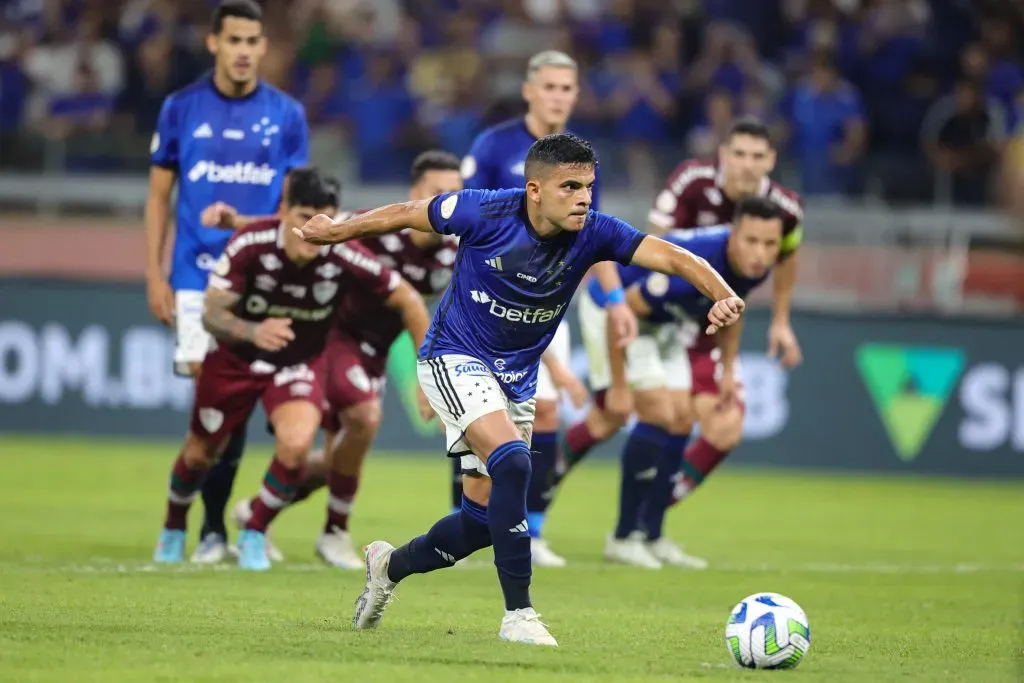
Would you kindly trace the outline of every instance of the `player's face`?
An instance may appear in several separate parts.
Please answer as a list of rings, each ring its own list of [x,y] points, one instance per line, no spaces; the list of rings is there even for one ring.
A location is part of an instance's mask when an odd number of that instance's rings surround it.
[[[746,216],[735,227],[729,242],[729,252],[731,265],[744,277],[753,278],[761,277],[777,262],[782,238],[782,219],[764,219]]]
[[[413,200],[427,199],[441,194],[461,191],[464,185],[460,170],[430,170],[423,173],[418,182],[412,186],[409,197]]]
[[[331,206],[319,207],[297,206],[285,207],[282,214],[285,230],[285,239],[286,253],[300,261],[308,261],[314,259],[319,253],[321,246],[309,243],[293,233],[291,228],[301,228],[314,216],[318,214],[325,214],[332,217],[337,214],[337,207]]]
[[[529,198],[538,204],[543,218],[563,230],[575,232],[583,229],[592,201],[592,192],[595,180],[595,170],[593,166],[578,166],[564,165],[551,168],[547,173],[538,178],[529,181],[526,188]]]
[[[524,82],[522,93],[524,99],[528,104],[529,112],[538,119],[541,124],[552,129],[563,129],[570,117],[579,93],[578,80],[576,71],[570,68],[547,66],[540,69]]]
[[[752,195],[757,192],[763,180],[774,169],[776,154],[767,140],[747,135],[735,135],[719,148],[719,160],[724,176],[726,187],[744,196]]]
[[[266,42],[260,22],[239,17],[225,17],[220,34],[212,34],[207,37],[207,48],[214,55],[216,70],[237,86],[252,82],[258,75],[259,64],[266,51]]]

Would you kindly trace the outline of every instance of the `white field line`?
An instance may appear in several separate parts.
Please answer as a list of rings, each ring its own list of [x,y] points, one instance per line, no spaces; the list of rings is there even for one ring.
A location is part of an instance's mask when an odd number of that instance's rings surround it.
[[[861,574],[866,575],[1024,573],[1024,564],[965,563],[954,564],[906,564],[872,563],[855,564],[833,563],[755,564],[717,564],[704,571],[714,573],[821,574]],[[45,563],[38,557],[33,561],[21,563],[7,561],[0,564],[6,571],[22,571],[65,574],[107,574],[192,573],[238,571],[234,562],[215,565],[199,565],[187,563],[172,566],[143,561],[134,562],[107,558],[91,558],[83,562],[63,565]],[[323,573],[335,571],[320,563],[285,562],[275,565],[272,571],[294,573]],[[618,572],[635,571],[628,567],[598,562],[571,562],[566,571],[614,571]],[[468,571],[493,570],[493,563],[482,560],[475,560],[458,565],[455,571]],[[541,569],[540,574],[562,571]],[[666,568],[665,572],[693,570],[677,570]]]

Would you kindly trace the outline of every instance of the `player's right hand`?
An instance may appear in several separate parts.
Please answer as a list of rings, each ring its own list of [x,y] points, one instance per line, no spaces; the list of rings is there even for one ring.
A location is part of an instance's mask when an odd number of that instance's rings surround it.
[[[293,228],[293,232],[306,241],[313,244],[328,244],[332,243],[330,236],[330,230],[334,225],[334,220],[325,214],[317,214],[310,219],[302,228]]]
[[[421,387],[417,387],[417,400],[419,416],[424,422],[428,422],[435,417],[435,412],[430,404],[428,399],[423,391]]]
[[[737,322],[740,318],[745,308],[745,303],[740,297],[729,297],[715,302],[708,314],[708,319],[711,323],[706,330],[707,335],[713,335],[721,329]]]
[[[254,333],[253,342],[258,348],[272,352],[280,351],[290,342],[295,339],[295,334],[291,327],[292,323],[291,319],[285,318],[267,318],[258,324]]]
[[[606,310],[608,324],[615,335],[616,342],[619,348],[626,348],[638,335],[638,322],[635,314],[627,303],[607,305]]]
[[[168,282],[161,277],[148,278],[146,287],[149,310],[157,320],[168,326],[172,326],[175,313],[175,302],[173,292]]]
[[[235,229],[235,221],[238,215],[237,210],[233,207],[223,202],[219,201],[203,209],[200,217],[201,223],[204,227],[227,229]]]

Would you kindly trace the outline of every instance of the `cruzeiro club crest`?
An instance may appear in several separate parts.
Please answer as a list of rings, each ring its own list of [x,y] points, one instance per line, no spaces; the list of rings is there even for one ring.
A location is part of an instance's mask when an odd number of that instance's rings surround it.
[[[964,368],[965,358],[962,350],[954,348],[863,344],[855,351],[856,364],[898,456],[908,462],[916,458],[932,433]]]

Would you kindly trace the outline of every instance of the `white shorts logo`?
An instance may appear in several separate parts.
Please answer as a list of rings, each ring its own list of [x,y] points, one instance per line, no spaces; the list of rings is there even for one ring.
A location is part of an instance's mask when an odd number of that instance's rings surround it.
[[[290,395],[297,397],[308,397],[313,392],[313,385],[307,382],[295,382],[290,387]]]
[[[204,429],[211,434],[217,432],[223,424],[224,414],[219,410],[212,408],[201,408],[198,412],[199,420]]]
[[[370,380],[364,369],[359,366],[353,366],[348,369],[346,373],[347,377],[355,387],[364,392],[368,392],[371,391],[372,385]]]

